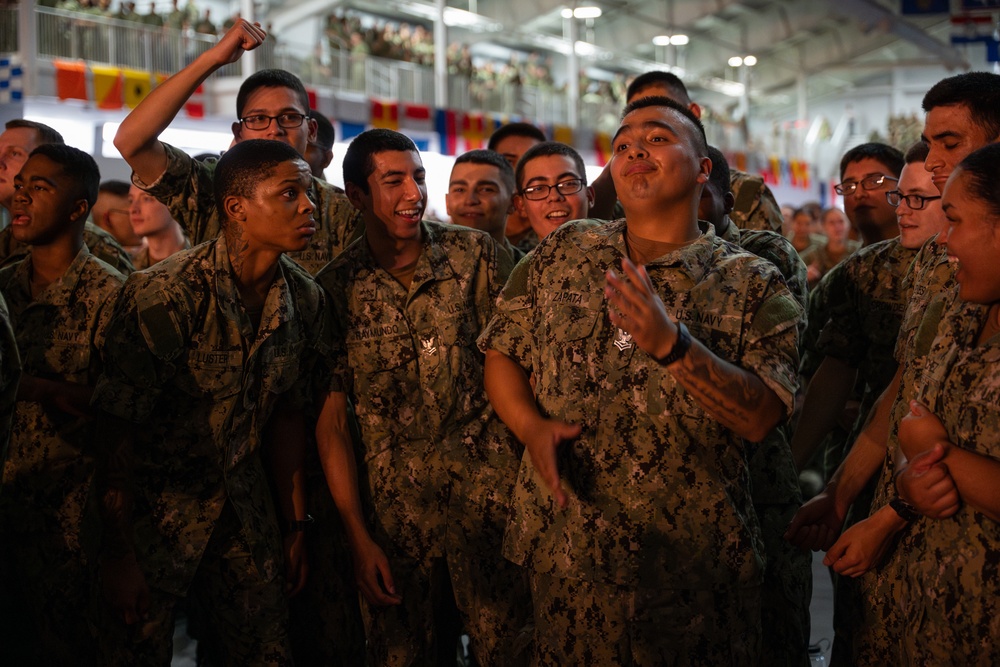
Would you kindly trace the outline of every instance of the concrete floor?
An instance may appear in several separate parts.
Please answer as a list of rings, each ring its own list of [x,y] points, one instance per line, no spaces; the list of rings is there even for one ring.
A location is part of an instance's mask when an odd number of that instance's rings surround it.
[[[813,594],[810,607],[811,613],[811,644],[821,642],[825,648],[825,654],[828,660],[833,637],[833,590],[828,570],[821,564],[824,553],[813,553]],[[196,663],[196,644],[186,636],[183,620],[178,624],[174,637],[174,656],[171,667],[194,667]]]

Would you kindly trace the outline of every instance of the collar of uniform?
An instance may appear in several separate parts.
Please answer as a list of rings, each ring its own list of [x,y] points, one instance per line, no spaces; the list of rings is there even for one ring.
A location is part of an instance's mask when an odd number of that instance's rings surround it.
[[[709,224],[698,238],[688,245],[653,261],[649,265],[661,268],[683,268],[696,282],[703,275],[711,259],[718,238]],[[624,218],[609,223],[595,226],[586,230],[575,239],[576,243],[587,255],[611,247],[621,256],[628,256],[624,237],[627,226]]]
[[[232,265],[224,233],[216,237],[214,253],[216,294],[219,306],[225,316],[238,324],[244,322],[245,312],[233,274]],[[285,269],[282,265],[283,254],[279,259],[276,273],[268,292],[262,312],[260,331],[275,329],[281,323],[294,318],[294,301],[288,293],[288,286],[285,276]]]
[[[423,249],[416,265],[410,288],[410,294],[426,282],[446,280],[456,275],[449,262],[447,253],[440,243],[440,224],[422,219],[421,223],[423,242]],[[361,255],[355,275],[359,279],[381,270],[366,241],[362,241],[359,251]],[[377,281],[358,280],[357,298],[363,301],[373,301],[380,300]]]
[[[740,244],[740,234],[739,229],[727,214],[723,217],[724,232],[719,235],[717,226],[715,229],[717,236],[723,240],[738,245]]]
[[[77,286],[90,253],[85,243],[64,274],[59,279],[48,286],[34,301],[57,306],[68,306]],[[15,272],[17,285],[18,283],[30,302],[31,253],[29,253]]]

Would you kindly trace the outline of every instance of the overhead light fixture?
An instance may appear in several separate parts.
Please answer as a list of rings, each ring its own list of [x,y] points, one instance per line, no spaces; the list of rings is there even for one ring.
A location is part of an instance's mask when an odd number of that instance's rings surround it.
[[[743,58],[739,56],[734,56],[729,58],[728,63],[729,67],[740,67],[743,63]]]
[[[652,43],[656,46],[668,46],[671,42],[671,36],[667,35],[657,35],[652,38]]]
[[[602,14],[601,8],[594,6],[584,6],[573,9],[565,8],[561,11],[562,18],[592,19],[599,18]]]
[[[677,46],[682,46],[686,45],[690,42],[688,35],[684,34],[676,34],[670,37],[670,44]]]
[[[743,65],[750,67],[757,65],[757,58],[752,55],[748,55],[743,58]]]

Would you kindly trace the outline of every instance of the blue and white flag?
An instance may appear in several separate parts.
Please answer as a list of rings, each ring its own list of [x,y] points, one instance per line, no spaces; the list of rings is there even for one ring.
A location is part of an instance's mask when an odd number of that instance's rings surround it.
[[[19,102],[23,100],[22,79],[22,67],[15,57],[2,57],[0,60],[0,104],[8,104],[14,102]]]

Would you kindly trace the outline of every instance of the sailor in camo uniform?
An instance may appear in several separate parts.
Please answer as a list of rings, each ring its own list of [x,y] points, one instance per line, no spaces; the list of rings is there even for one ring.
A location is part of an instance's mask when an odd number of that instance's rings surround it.
[[[107,503],[102,559],[105,589],[109,578],[136,564],[147,589],[145,600],[109,600],[125,617],[105,618],[101,634],[106,664],[170,663],[174,605],[191,589],[204,598],[231,664],[291,664],[285,584],[292,592],[301,586],[301,522],[305,520],[305,499],[289,480],[302,471],[298,456],[304,456],[304,424],[294,421],[311,399],[315,361],[324,357],[325,301],[322,291],[304,270],[285,256],[275,256],[270,285],[258,286],[259,307],[248,304],[245,263],[249,253],[259,249],[261,236],[269,235],[269,246],[302,247],[307,243],[313,205],[308,198],[309,168],[293,149],[274,141],[247,141],[227,153],[219,163],[217,182],[225,202],[238,201],[242,218],[228,221],[225,233],[214,240],[179,253],[129,278],[114,312],[104,350],[107,363],[94,395],[93,406],[131,425],[132,450],[105,462],[104,499],[130,489],[133,507],[131,525],[116,526],[115,507]],[[282,572],[282,531],[285,554],[287,574]],[[259,210],[251,204],[262,201],[268,206]],[[266,447],[280,436],[280,447]],[[271,480],[277,491],[272,501]]]
[[[789,444],[789,423],[778,425],[761,443],[748,443],[748,455],[754,507],[759,519],[767,558],[761,595],[762,649],[761,665],[807,665],[810,633],[809,605],[812,593],[812,558],[809,552],[789,544],[784,538],[785,529],[803,501]],[[808,302],[807,269],[788,239],[773,231],[740,229],[728,218],[734,197],[729,190],[730,176],[728,164],[719,150],[709,145],[708,156],[712,161],[712,173],[699,202],[699,218],[712,224],[720,238],[772,263],[780,272],[804,313]],[[799,333],[803,331],[806,323],[804,316],[799,323]]]
[[[366,218],[366,237],[356,242],[316,277],[330,298],[334,318],[335,364],[330,390],[350,397],[361,433],[355,448],[362,497],[375,540],[388,557],[401,605],[364,605],[370,661],[377,665],[431,664],[436,657],[454,660],[457,638],[440,621],[440,607],[457,606],[479,665],[515,665],[514,643],[531,618],[526,579],[521,569],[501,558],[501,545],[518,458],[517,445],[494,414],[483,391],[483,359],[475,340],[491,317],[498,288],[495,244],[486,232],[419,219],[419,213],[409,213],[402,229],[392,213],[376,205],[405,187],[394,209],[422,212],[426,201],[422,166],[412,141],[396,132],[372,130],[356,137],[344,161],[348,193]],[[383,247],[390,233],[409,240],[418,253],[408,275],[393,274],[383,266],[372,247]],[[360,173],[370,163],[372,173]]]
[[[12,327],[9,308],[0,291],[0,467],[6,461],[13,417],[18,382],[21,372],[21,364],[14,332]],[[2,487],[0,487],[0,495],[2,495]]]
[[[756,440],[789,414],[796,385],[796,334],[801,311],[774,266],[721,240],[710,230],[654,259],[644,256],[649,282],[670,318],[689,327],[693,358],[658,362],[618,322],[626,322],[610,309],[604,285],[620,285],[608,272],[625,273],[632,285],[642,278],[625,263],[639,242],[632,238],[628,218],[605,224],[592,220],[568,223],[548,236],[514,271],[498,302],[498,312],[479,342],[487,354],[487,384],[493,404],[521,438],[532,438],[516,413],[536,407],[540,426],[562,442],[551,454],[560,479],[546,478],[534,456],[522,460],[503,553],[530,570],[535,614],[536,664],[668,665],[758,664],[763,550],[752,501],[743,439],[723,424],[674,376],[695,359],[720,359],[741,368],[739,378],[752,377],[777,408],[772,420],[757,422]],[[691,215],[709,168],[705,159],[692,162],[700,172],[681,171],[706,147],[696,119],[668,99],[651,97],[627,107],[615,143],[615,182],[628,214],[632,189],[654,179],[686,202],[672,206]],[[665,169],[677,169],[676,183],[646,168],[630,172],[628,165],[653,162]],[[519,377],[516,403],[503,390]],[[534,379],[534,394],[526,382],[529,373]]]
[[[0,289],[6,296],[23,370],[0,497],[0,532],[8,566],[6,586],[22,587],[27,610],[38,634],[10,638],[6,651],[16,657],[26,641],[33,660],[48,664],[93,664],[97,654],[88,624],[89,574],[83,531],[95,466],[92,441],[97,434],[92,420],[85,416],[86,402],[103,366],[99,352],[112,307],[125,277],[92,255],[82,240],[82,227],[90,206],[96,199],[100,174],[92,158],[79,150],[51,143],[35,150],[16,178],[12,212],[20,239],[37,245],[26,257],[0,270]],[[51,271],[54,250],[77,252],[60,276],[44,287],[34,281]],[[71,218],[53,219],[45,210],[68,211],[68,202],[77,204]]]

